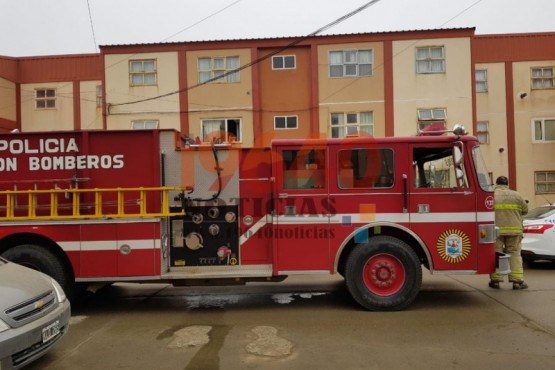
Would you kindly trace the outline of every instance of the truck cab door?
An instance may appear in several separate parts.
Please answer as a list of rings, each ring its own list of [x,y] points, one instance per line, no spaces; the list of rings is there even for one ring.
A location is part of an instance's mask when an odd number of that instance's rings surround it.
[[[274,249],[274,272],[329,270],[330,266],[329,247],[330,215],[327,172],[328,162],[328,154],[325,146],[304,146],[280,146],[274,147],[273,156],[273,163],[275,176],[274,189],[273,241]]]
[[[470,158],[463,158],[464,149],[462,143],[425,143],[411,145],[410,154],[412,161],[412,170],[408,180],[409,194],[409,211],[411,228],[426,244],[433,262],[433,269],[437,271],[464,270],[472,271],[477,269],[477,254],[475,249],[477,245],[476,210],[476,192],[471,185],[463,163]]]

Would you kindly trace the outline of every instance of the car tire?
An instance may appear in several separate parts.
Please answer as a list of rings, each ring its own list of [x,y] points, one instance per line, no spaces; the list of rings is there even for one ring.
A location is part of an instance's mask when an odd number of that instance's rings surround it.
[[[74,293],[74,284],[73,280],[66,271],[63,263],[55,253],[40,245],[28,244],[24,244],[13,247],[5,251],[1,256],[10,261],[41,272],[46,274],[55,279],[62,287],[67,295],[69,296]]]

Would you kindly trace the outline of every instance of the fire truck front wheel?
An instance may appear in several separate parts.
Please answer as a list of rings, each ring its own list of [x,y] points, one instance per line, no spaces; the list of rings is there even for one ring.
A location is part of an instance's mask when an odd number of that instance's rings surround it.
[[[391,311],[402,310],[412,303],[420,291],[422,280],[422,269],[417,255],[407,244],[397,238],[386,236],[378,236],[370,239],[368,243],[357,245],[348,258],[345,274],[346,285],[350,293],[356,301],[366,309],[374,311]]]
[[[55,279],[61,285],[68,296],[73,292],[73,282],[65,271],[62,261],[51,251],[39,245],[29,244],[15,246],[9,249],[2,254],[5,259],[44,273]]]

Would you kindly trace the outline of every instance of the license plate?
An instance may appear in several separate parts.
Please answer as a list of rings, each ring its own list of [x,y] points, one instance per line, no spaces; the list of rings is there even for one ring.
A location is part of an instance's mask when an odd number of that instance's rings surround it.
[[[60,325],[59,320],[57,320],[46,327],[42,329],[42,342],[45,343],[56,337],[60,332]]]

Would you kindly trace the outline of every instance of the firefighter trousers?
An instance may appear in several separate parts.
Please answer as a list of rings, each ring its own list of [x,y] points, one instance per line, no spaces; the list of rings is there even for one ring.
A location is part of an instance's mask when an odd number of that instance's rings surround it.
[[[496,252],[509,254],[509,264],[511,272],[509,274],[509,282],[522,282],[524,273],[523,268],[523,263],[521,255],[521,245],[522,235],[500,235],[496,241]],[[495,281],[502,282],[505,278],[497,272],[490,274],[490,280]]]

